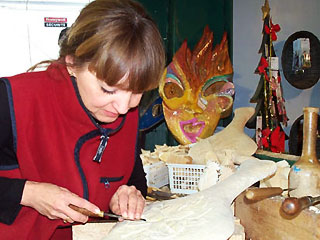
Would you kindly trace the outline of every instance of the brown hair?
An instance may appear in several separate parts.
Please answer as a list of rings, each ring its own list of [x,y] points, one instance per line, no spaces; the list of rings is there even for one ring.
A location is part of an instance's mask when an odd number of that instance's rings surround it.
[[[124,89],[132,91],[136,93],[140,93],[157,87],[165,66],[165,53],[161,36],[155,23],[147,14],[141,4],[130,0],[97,0],[90,3],[83,9],[75,22],[67,33],[66,37],[61,43],[59,61],[65,62],[65,56],[69,55],[73,57],[73,67],[82,67],[86,64],[88,64],[89,71],[96,73],[97,78],[105,82],[110,86],[118,86]],[[128,82],[119,86],[118,82],[128,72]]]

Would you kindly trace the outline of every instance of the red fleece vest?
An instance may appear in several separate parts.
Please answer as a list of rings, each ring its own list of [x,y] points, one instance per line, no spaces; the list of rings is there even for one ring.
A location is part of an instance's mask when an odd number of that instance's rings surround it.
[[[82,103],[75,83],[69,76],[64,66],[57,64],[52,64],[46,71],[23,74],[8,78],[7,84],[11,90],[9,97],[12,113],[13,132],[16,143],[16,151],[19,164],[19,168],[0,172],[1,176],[15,177],[35,181],[52,183],[65,188],[87,199],[98,206],[103,210],[108,211],[109,200],[120,185],[126,184],[133,170],[135,155],[135,144],[137,139],[138,117],[137,108],[127,114],[122,126],[122,116],[113,123],[104,125],[100,127],[92,120]],[[60,220],[50,220],[31,208],[23,207],[13,224],[9,226],[0,223],[0,239],[50,239],[59,225],[66,225]],[[94,162],[93,159],[101,142],[100,138],[103,132],[109,130],[113,132],[109,137],[107,144],[100,163]]]

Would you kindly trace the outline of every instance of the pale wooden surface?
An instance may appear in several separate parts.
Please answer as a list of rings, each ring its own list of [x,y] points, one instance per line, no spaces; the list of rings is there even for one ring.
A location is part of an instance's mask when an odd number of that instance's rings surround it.
[[[72,228],[73,240],[100,240],[107,236],[112,227],[117,223],[115,222],[102,222],[100,223],[89,223],[81,225],[74,225]]]
[[[109,232],[114,225],[116,223],[86,223],[88,224],[80,225],[76,225],[72,227],[73,236],[73,240],[100,240],[107,236]],[[243,226],[239,223],[239,220],[235,220],[235,231],[232,237],[229,238],[229,240],[245,240],[245,235]]]
[[[320,214],[308,209],[304,210],[296,217],[292,219],[285,219],[280,214],[280,208],[284,198],[280,196],[270,198],[254,203],[247,203],[244,198],[244,193],[240,194],[235,201],[235,214],[240,220],[245,229],[247,239],[256,240],[315,240],[320,239]]]

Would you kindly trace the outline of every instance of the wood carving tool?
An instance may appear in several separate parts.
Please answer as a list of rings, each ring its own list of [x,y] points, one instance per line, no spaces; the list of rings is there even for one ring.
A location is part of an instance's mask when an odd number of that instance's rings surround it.
[[[117,218],[124,218],[120,215],[114,214],[105,212],[103,211],[98,212],[100,213],[95,213],[88,210],[84,208],[79,207],[72,204],[69,204],[69,207],[74,210],[80,213],[89,217],[100,218],[110,217]],[[138,220],[146,221],[147,220],[142,218]],[[127,220],[126,218],[125,220]]]
[[[299,198],[293,197],[286,198],[283,202],[281,206],[281,210],[286,214],[290,216],[293,216],[300,213],[303,209],[307,208],[320,202],[320,196],[316,197],[308,196],[307,196]]]
[[[265,188],[250,188],[246,190],[245,196],[248,200],[253,201],[258,201],[274,196],[281,195],[283,192],[291,189],[283,189],[279,187],[267,187]]]
[[[148,196],[157,200],[167,200],[171,199],[178,198],[178,195],[176,194],[171,193],[159,190],[148,189],[148,191],[147,196]]]

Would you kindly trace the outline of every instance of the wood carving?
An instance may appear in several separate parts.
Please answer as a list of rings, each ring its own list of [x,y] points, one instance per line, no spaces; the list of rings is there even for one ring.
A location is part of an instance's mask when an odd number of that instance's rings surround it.
[[[196,143],[190,148],[189,153],[193,160],[193,164],[205,164],[206,162],[205,156],[209,156],[211,152],[215,154],[222,151],[229,151],[233,152],[234,156],[234,160],[238,162],[242,162],[242,161],[256,152],[257,148],[256,142],[244,133],[244,128],[246,123],[254,113],[254,108],[250,107],[245,107],[243,108],[239,108],[234,110],[234,117],[232,121],[226,128],[219,132],[211,136]]]
[[[167,240],[171,239],[180,240],[192,240],[196,239],[207,240],[226,240],[232,235],[235,229],[234,224],[234,218],[231,206],[234,199],[247,188],[253,184],[273,174],[276,170],[276,164],[272,161],[253,159],[248,159],[241,164],[239,169],[233,174],[227,178],[213,186],[203,191],[184,197],[176,199],[152,203],[146,207],[143,216],[148,221],[125,221],[117,224],[103,240],[134,240]]]

